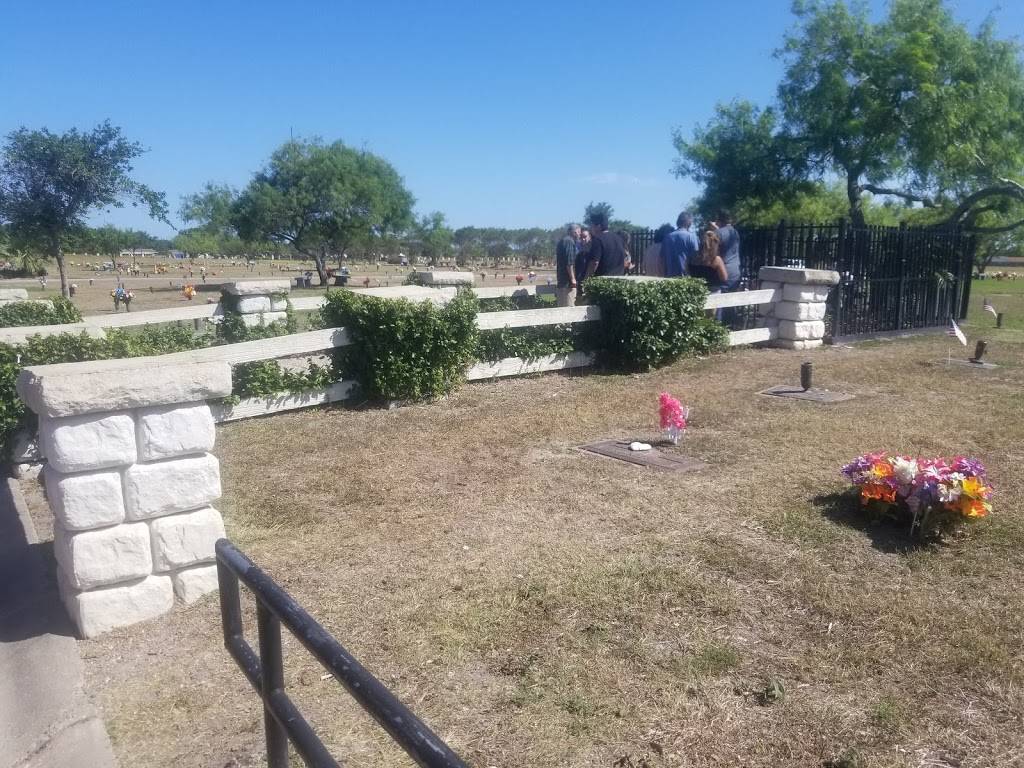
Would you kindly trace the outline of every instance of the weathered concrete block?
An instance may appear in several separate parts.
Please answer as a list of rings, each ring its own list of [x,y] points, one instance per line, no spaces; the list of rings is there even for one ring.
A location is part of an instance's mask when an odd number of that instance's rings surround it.
[[[773,290],[778,289],[782,287],[782,283],[774,281],[768,280],[759,280],[759,288],[763,290]]]
[[[77,589],[87,589],[145,577],[153,571],[149,527],[144,523],[127,523],[110,527],[80,532],[69,532],[55,526],[54,549],[56,558],[70,585]]]
[[[817,339],[823,338],[825,331],[825,326],[823,321],[801,321],[779,320],[778,333],[780,339],[800,340]]]
[[[287,320],[287,312],[263,312],[256,314],[245,314],[241,315],[241,319],[246,327],[255,327],[260,325],[262,321],[265,325],[269,325],[273,322]]]
[[[136,464],[124,471],[124,493],[127,517],[131,520],[141,520],[203,507],[221,496],[219,465],[217,458],[209,454],[199,456],[180,458],[150,463]]]
[[[244,296],[239,298],[237,304],[237,311],[241,313],[248,313],[269,312],[272,308],[272,302],[269,296],[258,295],[260,296]]]
[[[11,344],[23,344],[30,336],[41,335],[47,336],[63,334],[81,335],[83,333],[93,338],[105,338],[105,332],[102,328],[92,325],[86,322],[55,325],[37,326],[21,326],[0,328],[0,342]]]
[[[45,454],[51,467],[64,474],[132,464],[136,461],[135,423],[130,413],[73,416],[62,418],[41,418],[39,424],[40,439]]]
[[[81,635],[87,639],[115,628],[129,625],[157,617],[172,610],[174,601],[174,590],[171,577],[166,575],[150,575],[146,578],[127,584],[82,592],[78,592],[62,587],[62,593],[66,607]]]
[[[213,448],[215,440],[215,423],[209,406],[205,403],[166,406],[138,411],[136,415],[136,436],[140,461],[152,461],[190,454],[205,453]]]
[[[291,289],[291,281],[287,279],[270,279],[266,280],[255,280],[226,283],[222,285],[222,291],[237,296],[268,296],[274,294],[288,294]]]
[[[288,301],[286,298],[278,299],[271,297],[271,304],[270,309],[275,312],[285,312],[288,307]]]
[[[457,287],[452,286],[446,287],[429,287],[412,285],[408,286],[399,286],[368,288],[357,288],[353,291],[360,295],[391,299],[404,299],[415,302],[422,301],[430,301],[438,305],[442,305],[454,298],[457,294]]]
[[[5,301],[25,301],[29,298],[27,289],[21,288],[4,288],[0,290],[0,300]]]
[[[80,531],[120,524],[126,518],[122,490],[121,473],[117,471],[105,471],[74,475],[64,475],[48,467],[43,474],[49,504],[59,525],[67,531]]]
[[[60,417],[202,401],[230,396],[232,388],[230,363],[217,361],[182,361],[179,355],[34,366],[22,370],[17,381],[17,391],[30,409],[41,416]]]
[[[825,317],[827,305],[823,303],[802,303],[784,301],[774,304],[774,316],[780,320],[807,321],[821,320]]]
[[[187,605],[192,603],[205,595],[218,590],[217,565],[201,565],[201,566],[189,568],[175,572],[171,576],[173,581],[174,591],[178,598]]]
[[[818,303],[827,301],[830,293],[830,288],[825,286],[808,286],[797,284],[786,284],[782,290],[782,300],[789,302],[801,302]]]
[[[830,270],[821,270],[784,267],[761,267],[759,271],[759,280],[790,284],[811,285],[834,285],[838,284],[840,277],[838,272]]]
[[[821,339],[800,340],[784,339],[777,339],[770,343],[775,347],[793,350],[806,350],[816,348],[824,345]]]
[[[414,274],[425,286],[447,286],[470,285],[474,285],[474,274],[470,272],[442,271],[418,271]]]
[[[212,562],[215,557],[214,545],[217,540],[226,536],[221,514],[214,508],[205,508],[191,512],[161,517],[150,521],[154,570],[159,572],[174,570],[204,562]]]

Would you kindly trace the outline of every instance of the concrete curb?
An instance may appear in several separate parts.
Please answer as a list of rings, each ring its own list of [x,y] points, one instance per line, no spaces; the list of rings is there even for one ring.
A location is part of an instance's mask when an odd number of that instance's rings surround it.
[[[73,628],[58,598],[53,570],[48,563],[49,544],[40,544],[18,484],[12,477],[0,480],[0,713],[0,768],[64,768],[68,766],[88,766],[92,768],[113,768],[116,764],[107,732],[84,691],[82,667]]]

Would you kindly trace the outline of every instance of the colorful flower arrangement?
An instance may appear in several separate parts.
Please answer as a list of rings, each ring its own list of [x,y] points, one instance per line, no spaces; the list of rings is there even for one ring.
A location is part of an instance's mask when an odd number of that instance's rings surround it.
[[[659,409],[661,429],[666,432],[669,440],[674,444],[678,444],[680,437],[685,433],[688,424],[689,408],[682,405],[679,400],[666,392],[662,392],[659,397]]]
[[[863,455],[843,467],[841,471],[859,490],[862,505],[873,505],[887,513],[893,514],[905,510],[911,518],[911,533],[923,534],[949,530],[961,521],[984,517],[990,513],[992,489],[987,483],[986,470],[979,460],[965,457],[922,459],[877,452]]]

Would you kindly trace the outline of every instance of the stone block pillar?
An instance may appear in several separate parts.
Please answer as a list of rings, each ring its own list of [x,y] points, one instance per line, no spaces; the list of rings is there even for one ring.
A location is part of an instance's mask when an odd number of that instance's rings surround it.
[[[61,597],[81,635],[87,637],[163,614],[172,608],[175,595],[186,604],[217,588],[214,542],[225,534],[220,513],[212,506],[222,494],[218,460],[211,453],[215,437],[214,420],[206,401],[231,394],[231,365],[220,362],[166,363],[157,357],[28,367],[20,373],[16,387],[22,399],[39,417],[40,444],[47,462],[44,478],[48,501],[55,518],[54,543]]]
[[[780,267],[762,267],[759,272],[760,288],[780,290],[780,300],[762,307],[760,314],[766,326],[777,329],[777,337],[771,345],[783,348],[801,350],[814,348],[822,345],[825,332],[824,320],[827,309],[827,302],[831,287],[838,284],[840,277],[836,271]]]
[[[226,283],[222,286],[222,306],[225,311],[236,311],[240,313],[244,322],[247,327],[259,326],[261,318],[265,324],[287,320],[287,297],[291,289],[291,280],[261,280]]]

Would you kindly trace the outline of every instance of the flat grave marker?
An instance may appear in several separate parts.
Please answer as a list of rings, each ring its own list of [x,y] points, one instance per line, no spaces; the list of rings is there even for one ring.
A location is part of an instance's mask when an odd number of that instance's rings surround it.
[[[649,450],[641,451],[632,451],[629,447],[631,440],[607,440],[581,446],[578,450],[630,463],[665,471],[679,472],[684,471],[694,471],[704,469],[707,465],[695,459],[663,452],[653,447]]]
[[[813,388],[805,390],[798,386],[788,385],[778,385],[759,392],[758,394],[769,396],[787,398],[824,403],[834,403],[846,401],[853,399],[854,395]]]

